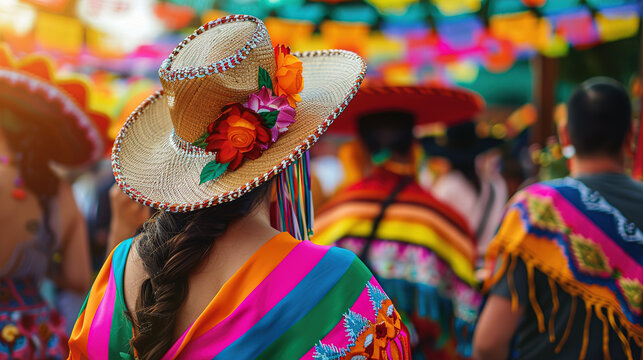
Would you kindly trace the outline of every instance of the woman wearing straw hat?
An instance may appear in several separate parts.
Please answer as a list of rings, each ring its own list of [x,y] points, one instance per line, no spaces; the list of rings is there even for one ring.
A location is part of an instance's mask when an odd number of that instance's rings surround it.
[[[67,357],[67,340],[63,318],[39,295],[39,286],[46,276],[64,290],[83,294],[90,285],[90,267],[85,223],[74,201],[70,186],[56,176],[50,167],[51,163],[66,167],[90,164],[105,154],[107,142],[105,138],[108,118],[91,112],[86,107],[86,85],[81,79],[56,77],[49,59],[39,56],[28,56],[16,61],[8,48],[0,46],[0,190],[0,227],[2,231],[2,241],[0,245],[0,359],[61,359]]]
[[[116,140],[112,157],[115,177],[121,189],[133,199],[160,210],[145,224],[143,234],[120,244],[108,258],[93,287],[70,340],[71,358],[139,359],[346,359],[408,359],[408,336],[393,305],[366,267],[350,252],[297,240],[291,234],[306,240],[312,225],[306,152],[347,105],[362,81],[366,66],[356,54],[339,50],[310,52],[296,55],[284,46],[273,47],[265,27],[259,19],[244,15],[231,15],[206,24],[180,43],[158,70],[164,90],[151,96],[130,116]],[[270,200],[272,185],[276,190],[279,225],[289,232],[280,232],[271,227]]]

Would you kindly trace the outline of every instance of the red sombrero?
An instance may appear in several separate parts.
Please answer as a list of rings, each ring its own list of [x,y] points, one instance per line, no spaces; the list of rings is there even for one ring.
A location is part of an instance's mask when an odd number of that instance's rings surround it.
[[[60,165],[71,167],[88,165],[106,155],[111,145],[107,137],[107,129],[109,125],[109,119],[106,115],[90,111],[88,104],[89,87],[86,80],[81,76],[58,77],[54,76],[54,67],[50,59],[41,55],[29,55],[19,60],[14,57],[8,47],[0,44],[0,109],[5,115],[8,110],[9,116],[2,116],[3,122],[14,122],[5,126],[5,128],[20,128],[21,124],[32,122],[48,137],[42,141],[48,141],[52,161]]]
[[[341,134],[354,134],[356,130],[356,120],[360,117],[365,115],[383,111],[402,111],[415,115],[415,125],[434,123],[441,123],[447,126],[455,125],[469,120],[484,109],[485,103],[481,96],[474,92],[465,89],[430,86],[383,86],[364,88],[358,92],[347,108],[329,130],[330,133]]]

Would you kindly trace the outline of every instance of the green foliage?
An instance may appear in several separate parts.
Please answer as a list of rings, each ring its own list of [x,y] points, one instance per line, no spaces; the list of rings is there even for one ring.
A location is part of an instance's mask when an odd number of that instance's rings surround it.
[[[212,161],[204,166],[200,175],[200,185],[206,182],[217,178],[221,176],[225,172],[229,165],[229,163],[221,164],[215,161]]]
[[[264,120],[266,125],[269,129],[275,126],[279,112],[278,110],[274,110],[276,111],[264,112],[260,112],[259,114]]]
[[[207,132],[205,133],[192,143],[192,145],[200,148],[205,149],[207,145],[206,140],[209,135]]]
[[[264,87],[271,90],[274,94],[273,84],[269,74],[264,68],[260,67],[259,66],[258,75],[258,82],[259,88],[260,90],[263,86]]]

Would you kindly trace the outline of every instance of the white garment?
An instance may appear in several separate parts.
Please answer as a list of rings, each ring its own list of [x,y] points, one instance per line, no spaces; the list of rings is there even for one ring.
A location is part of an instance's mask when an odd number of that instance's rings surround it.
[[[471,183],[458,171],[452,171],[438,178],[430,190],[434,196],[449,205],[461,214],[467,221],[471,229],[477,236],[477,244],[478,260],[483,259],[487,248],[493,237],[501,220],[507,198],[507,188],[503,178],[499,174],[480,179],[481,183],[481,190],[479,194]],[[493,187],[493,202],[489,205],[490,197]],[[487,210],[486,222],[482,224],[483,219]]]

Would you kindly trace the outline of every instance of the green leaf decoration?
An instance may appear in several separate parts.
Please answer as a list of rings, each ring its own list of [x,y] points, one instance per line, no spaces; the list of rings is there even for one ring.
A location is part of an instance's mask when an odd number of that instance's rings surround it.
[[[260,112],[259,115],[264,119],[266,126],[270,129],[274,127],[276,123],[279,112],[278,110],[273,110],[275,111],[265,112]]]
[[[274,93],[273,84],[269,74],[264,68],[260,67],[259,66],[258,75],[258,81],[259,89],[260,89],[265,86],[265,87],[269,89]]]
[[[204,166],[200,175],[200,185],[206,182],[217,178],[221,176],[225,172],[229,165],[229,163],[222,164],[212,161]]]
[[[388,161],[392,155],[392,154],[391,150],[387,149],[382,149],[377,153],[372,156],[372,160],[374,164],[379,165],[381,165]]]
[[[206,140],[208,138],[209,134],[206,132],[200,137],[192,143],[192,145],[200,148],[205,149],[207,145]]]

